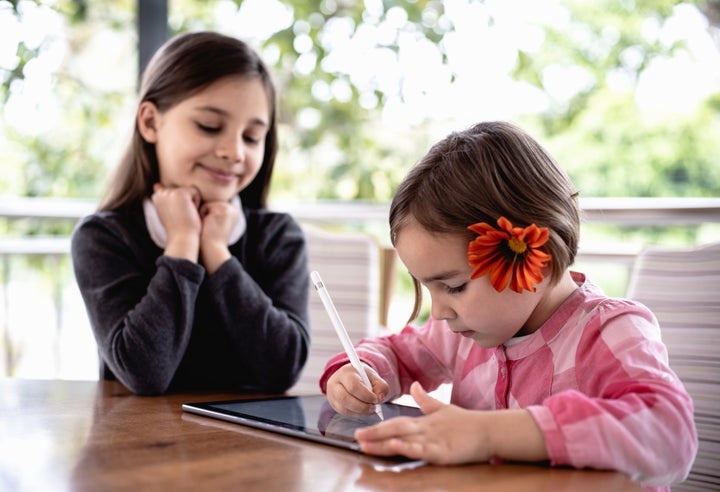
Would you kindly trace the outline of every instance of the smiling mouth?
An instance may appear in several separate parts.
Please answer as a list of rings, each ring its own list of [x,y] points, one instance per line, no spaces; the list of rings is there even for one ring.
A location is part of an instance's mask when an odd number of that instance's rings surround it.
[[[233,173],[230,173],[211,168],[207,166],[201,165],[199,166],[210,176],[215,180],[225,183],[230,183],[240,178],[239,176]]]

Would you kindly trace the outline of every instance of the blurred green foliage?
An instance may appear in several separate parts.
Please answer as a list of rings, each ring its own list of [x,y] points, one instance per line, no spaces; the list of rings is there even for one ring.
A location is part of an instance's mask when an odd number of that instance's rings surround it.
[[[681,41],[668,42],[646,33],[666,24],[679,6],[694,5],[706,15],[708,29],[717,37],[718,2],[663,0],[558,1],[566,17],[563,23],[542,26],[544,37],[539,50],[520,49],[510,73],[513,79],[530,85],[548,100],[546,108],[517,115],[517,121],[543,141],[572,176],[582,196],[720,196],[720,87],[694,110],[675,117],[656,117],[638,108],[636,89],[646,68],[688,49]],[[389,36],[377,37],[376,46],[398,55],[403,34],[436,47],[443,65],[448,63],[445,43],[456,28],[446,15],[444,2],[437,0],[317,1],[281,0],[290,19],[284,27],[254,42],[273,69],[280,93],[281,150],[271,198],[313,201],[325,199],[387,201],[411,165],[444,133],[429,114],[409,127],[390,128],[380,123],[383,109],[393,98],[403,100],[402,87],[389,87],[366,81],[361,86],[350,74],[327,65],[333,50],[327,39],[332,26],[343,25],[349,39],[371,28],[392,26]],[[52,97],[37,102],[37,111],[49,108],[58,115],[49,126],[39,112],[38,125],[22,126],[4,116],[0,121],[0,150],[4,157],[0,195],[98,198],[129,132],[134,108],[137,57],[136,2],[129,0],[0,0],[0,14],[14,17],[19,25],[52,12],[62,25],[31,43],[17,42],[14,65],[0,68],[0,103],[8,106],[34,83],[36,62],[45,58],[57,59],[45,89]],[[243,0],[175,0],[168,3],[170,34],[199,29],[228,29],[221,21],[244,7]],[[110,63],[121,65],[123,79],[104,85],[96,80],[103,67],[82,67],[92,50],[105,49],[108,35],[123,47],[107,53]],[[548,68],[557,67],[581,73],[585,82],[569,100],[558,97],[548,83]],[[619,90],[611,84],[620,74],[628,90]],[[60,55],[54,51],[62,40],[64,48]],[[489,8],[488,27],[495,21]],[[330,89],[343,88],[341,97]],[[470,50],[494,49],[480,46]]]
[[[556,23],[539,24],[543,37],[539,47],[520,47],[506,75],[514,82],[523,83],[545,98],[547,105],[519,113],[515,119],[550,149],[585,197],[720,196],[720,83],[696,106],[673,115],[644,111],[637,100],[644,73],[673,57],[693,58],[685,41],[653,35],[671,22],[679,8],[693,6],[706,17],[705,29],[718,51],[720,0],[557,0]],[[379,83],[387,67],[378,62],[376,78],[360,81],[330,63],[333,46],[328,40],[331,29],[345,29],[348,39],[359,37],[374,29],[385,34],[374,41],[375,47],[400,58],[400,39],[433,45],[444,68],[450,66],[447,44],[457,28],[446,14],[446,2],[438,0],[280,0],[290,18],[284,26],[253,43],[272,68],[279,90],[281,147],[270,200],[362,200],[386,203],[407,171],[449,128],[430,112],[407,126],[382,124],[383,109],[396,102],[410,103],[402,85],[417,82],[401,78],[396,87]],[[0,196],[99,198],[129,134],[135,108],[137,73],[137,0],[0,0]],[[720,236],[719,224],[701,227],[624,227],[586,223],[582,240],[587,244],[647,244],[686,245]],[[169,34],[202,29],[220,30],[243,37],[243,33],[225,23],[252,2],[239,0],[169,0]],[[68,235],[73,223],[22,219],[0,221],[0,236]],[[611,295],[624,295],[628,271],[621,265],[578,264]],[[55,282],[60,268],[68,278],[67,258],[47,267],[58,258],[23,259],[31,269],[47,271],[46,278]],[[569,98],[557,95],[551,73],[554,69],[583,81]],[[412,289],[408,275],[399,274],[396,295],[411,304]],[[468,46],[471,63],[486,52],[505,48],[491,43]],[[386,224],[365,224],[365,230],[387,243]],[[503,2],[488,2],[487,29],[507,20],[493,17],[493,9]],[[449,68],[447,92],[458,90],[460,75]],[[480,63],[472,69],[489,78],[499,75]],[[17,34],[29,25],[36,26],[33,36]],[[22,96],[38,90],[41,97],[30,101]],[[466,0],[476,6],[487,4],[482,0]],[[421,320],[429,315],[429,306],[424,305]],[[494,97],[479,88],[477,96]],[[676,87],[678,94],[693,89]]]

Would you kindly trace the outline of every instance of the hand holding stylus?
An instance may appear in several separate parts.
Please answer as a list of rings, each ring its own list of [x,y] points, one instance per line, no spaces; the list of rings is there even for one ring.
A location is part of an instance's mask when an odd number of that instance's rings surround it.
[[[311,274],[311,278],[313,285],[318,293],[323,304],[329,316],[335,330],[352,365],[359,375],[364,385],[372,392],[372,385],[364,368],[356,352],[342,321],[318,272],[314,270]],[[384,420],[381,405],[377,404],[375,409],[378,416]]]

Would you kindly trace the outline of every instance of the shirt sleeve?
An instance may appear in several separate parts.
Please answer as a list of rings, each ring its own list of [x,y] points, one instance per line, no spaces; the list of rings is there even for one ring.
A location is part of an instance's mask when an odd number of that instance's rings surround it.
[[[71,253],[75,275],[89,318],[102,359],[112,372],[124,385],[137,394],[158,394],[166,391],[180,363],[191,336],[195,301],[204,276],[204,269],[190,261],[164,256],[155,259],[136,254],[132,245],[132,232],[97,216],[91,216],[82,221],[74,231],[71,244]]]
[[[552,465],[568,465],[578,468],[615,469],[626,473],[636,480],[652,485],[662,485],[681,481],[687,476],[697,450],[697,437],[693,417],[693,404],[683,385],[667,364],[667,353],[654,318],[649,311],[630,301],[612,300],[602,304],[588,317],[589,321],[575,355],[575,375],[579,389],[559,392],[528,408],[544,433]]]
[[[207,293],[206,300],[215,322],[227,335],[233,346],[235,371],[248,375],[244,388],[267,392],[283,392],[295,383],[306,361],[310,345],[308,303],[310,281],[308,272],[306,243],[300,226],[286,214],[276,214],[262,226],[262,236],[248,238],[248,252],[240,257],[235,256],[224,263],[220,269],[206,279]]]
[[[411,384],[416,380],[428,391],[432,391],[441,385],[452,381],[452,369],[457,349],[456,341],[461,337],[447,337],[445,331],[430,319],[423,327],[406,326],[400,333],[361,340],[357,346],[358,357],[373,368],[388,384],[390,388],[387,399],[390,400],[409,393]],[[338,354],[329,360],[320,381],[321,391],[326,392],[328,379],[343,365],[350,362],[345,354]]]

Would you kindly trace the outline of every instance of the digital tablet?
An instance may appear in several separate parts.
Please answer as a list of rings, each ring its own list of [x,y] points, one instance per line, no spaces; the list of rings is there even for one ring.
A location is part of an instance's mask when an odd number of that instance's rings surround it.
[[[381,421],[380,417],[374,414],[364,417],[351,417],[340,415],[332,409],[324,395],[310,395],[308,396],[284,396],[264,398],[205,402],[184,403],[181,408],[187,412],[287,435],[361,452],[360,448],[353,436],[356,429],[372,425]],[[401,416],[417,417],[423,414],[418,408],[392,403],[384,403],[381,408],[385,420]],[[393,461],[408,461],[407,458],[393,457]]]

